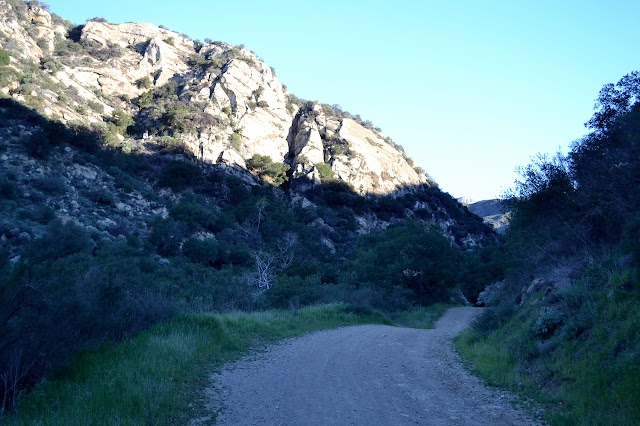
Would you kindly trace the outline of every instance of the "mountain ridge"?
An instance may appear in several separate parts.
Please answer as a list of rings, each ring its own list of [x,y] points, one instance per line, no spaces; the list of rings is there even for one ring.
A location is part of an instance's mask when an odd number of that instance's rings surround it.
[[[477,201],[467,197],[458,197],[457,201],[467,207],[470,212],[482,218],[484,222],[488,224],[494,228],[497,233],[504,234],[509,223],[510,213],[506,211],[500,199],[493,199]]]
[[[62,101],[46,90],[40,94],[42,111],[67,123],[82,120],[100,127],[118,110],[133,117],[137,125],[147,128],[129,134],[111,132],[112,143],[125,149],[136,149],[141,140],[152,141],[159,137],[177,137],[186,148],[203,161],[246,167],[246,161],[254,155],[267,155],[275,162],[288,164],[294,171],[294,177],[321,181],[317,164],[330,164],[337,178],[353,185],[361,193],[389,193],[408,185],[434,184],[400,149],[371,125],[329,105],[300,100],[286,91],[269,66],[243,47],[219,42],[202,43],[152,24],[112,24],[96,19],[74,27],[31,2],[23,16],[31,22],[35,39],[25,32],[21,35],[11,22],[13,8],[3,7],[5,25],[0,28],[6,35],[13,31],[28,59],[39,62],[52,86],[65,95]],[[20,101],[32,101],[35,93],[11,81],[2,91]],[[175,109],[169,112],[150,104],[157,102]],[[175,85],[163,93],[159,93],[165,85]],[[162,124],[171,124],[171,131]]]
[[[303,193],[322,183],[342,184],[363,196],[398,196],[424,188],[439,194],[436,184],[392,141],[371,124],[334,106],[301,100],[286,91],[269,66],[243,47],[215,41],[203,43],[149,23],[111,24],[97,17],[77,27],[44,9],[40,3],[5,0],[0,6],[4,17],[0,29],[4,35],[0,43],[10,53],[1,90],[7,96],[75,129],[86,129],[98,135],[108,149],[145,155],[157,153],[220,167],[252,186],[263,181],[281,186],[305,206],[317,208]],[[484,237],[478,236],[461,238],[448,228],[457,226],[449,211],[458,207],[416,201],[405,211],[414,216],[417,210],[428,210],[427,221],[440,227],[451,239],[478,244]],[[388,222],[361,215],[356,221],[360,230],[384,229]]]

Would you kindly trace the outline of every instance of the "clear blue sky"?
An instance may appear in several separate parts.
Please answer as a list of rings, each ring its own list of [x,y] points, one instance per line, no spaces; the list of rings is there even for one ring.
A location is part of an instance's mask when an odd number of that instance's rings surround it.
[[[338,105],[369,120],[404,147],[407,153],[450,194],[478,199],[494,198],[514,183],[516,165],[526,165],[537,152],[566,151],[570,143],[587,132],[583,125],[592,115],[594,101],[604,83],[617,82],[625,73],[640,69],[638,17],[640,13],[640,2],[616,0],[538,1],[415,1],[335,1],[309,2],[274,0],[200,1],[196,0],[164,1],[155,0],[86,2],[74,0],[50,0],[51,11],[77,24],[94,17],[104,17],[110,22],[151,22],[202,40],[206,38],[244,45],[276,69],[279,79],[298,97]]]

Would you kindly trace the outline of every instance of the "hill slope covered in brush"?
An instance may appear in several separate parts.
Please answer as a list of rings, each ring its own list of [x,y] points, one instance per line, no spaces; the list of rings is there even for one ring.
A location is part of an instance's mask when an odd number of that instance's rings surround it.
[[[70,356],[101,341],[119,340],[177,313],[211,310],[286,308],[336,301],[391,311],[444,301],[474,301],[485,283],[502,277],[492,260],[498,252],[495,233],[438,187],[388,138],[373,125],[334,106],[300,100],[286,91],[271,69],[248,50],[221,42],[201,42],[150,24],[110,24],[98,19],[76,26],[50,12],[40,2],[0,1],[0,240],[0,378],[0,410],[7,409],[43,376],[62,373]]]

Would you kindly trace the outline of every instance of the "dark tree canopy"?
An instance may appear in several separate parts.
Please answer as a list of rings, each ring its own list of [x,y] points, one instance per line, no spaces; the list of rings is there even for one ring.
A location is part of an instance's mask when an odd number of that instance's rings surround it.
[[[616,119],[623,113],[630,111],[631,107],[640,100],[640,71],[634,71],[624,76],[617,84],[610,83],[605,85],[600,91],[599,96],[594,107],[596,111],[593,116],[585,125],[589,128],[596,131],[607,131]]]

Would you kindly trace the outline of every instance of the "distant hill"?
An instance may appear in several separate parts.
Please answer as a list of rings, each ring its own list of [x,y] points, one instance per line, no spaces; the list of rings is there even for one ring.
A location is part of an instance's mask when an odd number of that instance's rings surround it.
[[[499,200],[497,199],[475,201],[467,197],[460,197],[456,200],[464,205],[474,214],[481,217],[485,223],[490,225],[499,233],[503,234],[505,231],[509,221],[509,212],[505,212]]]

